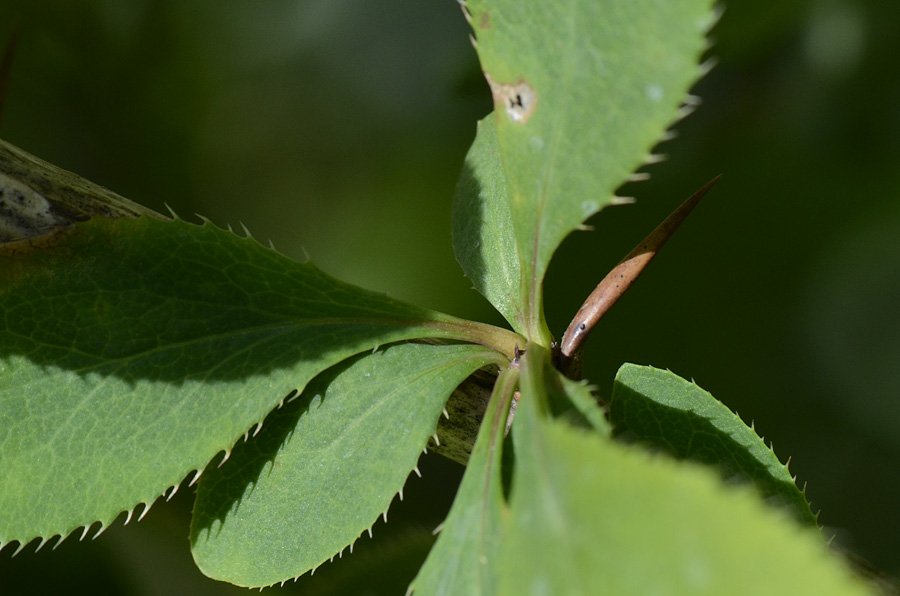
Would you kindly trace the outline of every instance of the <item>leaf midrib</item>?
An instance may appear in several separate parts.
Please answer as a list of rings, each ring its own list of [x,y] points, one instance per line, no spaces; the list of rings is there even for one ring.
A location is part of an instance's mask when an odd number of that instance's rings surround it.
[[[570,93],[561,93],[559,108],[552,115],[552,136],[548,144],[548,156],[544,161],[540,176],[541,185],[536,204],[532,246],[528,269],[530,276],[527,298],[529,321],[533,327],[531,340],[538,340],[542,334],[541,324],[542,318],[542,283],[547,265],[541,262],[540,248],[545,222],[544,215],[548,201],[550,182],[554,171],[562,134],[562,122],[570,104]],[[567,20],[569,35],[566,34],[568,51],[565,52],[567,58],[560,80],[560,87],[567,90],[570,86],[575,66],[574,56],[576,43],[575,27],[575,1],[569,0],[566,12],[569,16]]]

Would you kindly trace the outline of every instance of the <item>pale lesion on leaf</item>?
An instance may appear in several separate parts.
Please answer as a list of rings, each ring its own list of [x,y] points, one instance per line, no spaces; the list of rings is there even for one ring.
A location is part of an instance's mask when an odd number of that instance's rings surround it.
[[[18,256],[38,249],[56,245],[73,230],[73,225],[97,215],[109,218],[149,216],[161,219],[166,218],[80,177],[37,158],[0,139],[0,256]],[[15,26],[0,60],[0,112],[1,116],[18,36],[19,28]]]
[[[525,124],[534,112],[538,101],[537,93],[530,83],[524,79],[514,84],[497,83],[489,73],[485,72],[485,77],[490,87],[495,105],[502,108],[511,120],[520,124]]]
[[[147,208],[128,200],[105,188],[42,160],[0,139],[0,255],[15,255],[55,244],[71,231],[76,223],[86,221],[96,216],[113,219],[125,217],[136,218],[144,215],[163,220],[167,218]]]

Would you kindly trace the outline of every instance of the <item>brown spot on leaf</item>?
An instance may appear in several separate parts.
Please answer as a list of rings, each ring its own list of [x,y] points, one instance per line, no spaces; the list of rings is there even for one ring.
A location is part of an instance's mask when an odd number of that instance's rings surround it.
[[[481,16],[479,24],[479,28],[484,29],[490,29],[492,25],[489,12],[485,11]]]
[[[514,84],[504,84],[495,82],[489,73],[484,73],[491,89],[496,108],[502,107],[511,120],[524,125],[533,113],[538,101],[537,93],[531,85],[524,79]]]
[[[72,228],[61,228],[54,229],[45,235],[16,241],[0,243],[0,257],[10,257],[21,256],[37,250],[53,248],[60,245],[65,238],[71,233]]]

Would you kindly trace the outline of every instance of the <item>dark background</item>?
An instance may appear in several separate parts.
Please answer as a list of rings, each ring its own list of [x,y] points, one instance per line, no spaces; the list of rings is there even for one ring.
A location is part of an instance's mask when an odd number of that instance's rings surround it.
[[[624,360],[666,368],[697,381],[773,441],[782,460],[792,456],[792,470],[837,539],[891,573],[900,573],[900,192],[900,37],[896,0],[731,0],[713,34],[716,68],[693,89],[704,101],[698,112],[676,126],[680,137],[657,148],[671,159],[648,169],[652,179],[619,189],[638,203],[606,210],[591,220],[597,231],[571,236],[554,258],[546,284],[547,317],[557,336],[603,274],[682,200],[718,173],[725,177],[634,288],[595,331],[587,352],[586,376],[607,393],[616,369]],[[165,204],[187,219],[200,212],[220,225],[244,223],[256,237],[299,259],[305,255],[339,278],[435,309],[500,324],[500,319],[462,276],[450,246],[450,212],[454,186],[477,120],[492,107],[456,0],[204,2],[0,0],[0,43],[18,22],[21,32],[0,134],[23,149],[165,213]],[[192,491],[184,488],[171,503],[157,503],[141,524],[115,524],[96,540],[79,543],[74,535],[55,550],[0,551],[0,593],[17,594],[106,589],[108,594],[245,593],[203,578],[191,562],[187,540]],[[433,456],[422,459],[423,480],[411,479],[403,504],[347,557],[294,584],[310,593],[401,593],[428,547],[429,533],[448,509],[461,468]]]

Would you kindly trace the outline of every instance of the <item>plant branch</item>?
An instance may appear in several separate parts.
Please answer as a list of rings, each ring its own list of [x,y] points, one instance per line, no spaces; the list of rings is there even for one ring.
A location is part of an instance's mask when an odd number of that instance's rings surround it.
[[[579,377],[581,356],[587,337],[602,317],[625,292],[640,275],[649,263],[709,190],[721,177],[717,176],[690,197],[636,247],[614,268],[605,276],[586,300],[569,325],[560,344],[557,366],[563,372],[573,378]]]
[[[510,362],[514,359],[518,346],[526,344],[524,338],[510,330],[483,323],[447,316],[446,320],[428,321],[421,321],[420,324],[451,334],[456,339],[472,343],[476,343],[495,350],[505,356]]]

